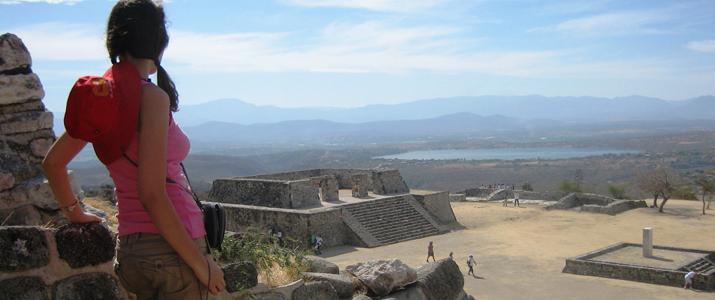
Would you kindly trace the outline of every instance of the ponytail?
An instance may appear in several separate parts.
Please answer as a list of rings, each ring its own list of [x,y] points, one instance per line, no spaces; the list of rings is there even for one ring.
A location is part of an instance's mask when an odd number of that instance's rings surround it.
[[[160,64],[159,60],[154,60],[155,64],[157,68],[157,84],[160,88],[166,92],[169,97],[170,103],[170,110],[174,112],[178,111],[178,93],[174,83],[166,71]]]

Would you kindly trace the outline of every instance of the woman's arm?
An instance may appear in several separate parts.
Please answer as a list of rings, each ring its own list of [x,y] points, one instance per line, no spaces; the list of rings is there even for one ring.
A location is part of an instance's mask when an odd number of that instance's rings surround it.
[[[54,143],[43,160],[42,166],[55,198],[58,202],[59,206],[64,214],[71,223],[78,223],[101,222],[101,218],[90,213],[85,213],[80,206],[76,197],[72,191],[67,172],[66,166],[86,145],[85,141],[73,138],[64,132]]]
[[[192,269],[200,281],[209,288],[214,295],[224,288],[223,273],[213,260],[204,256],[194,244],[178,216],[166,193],[166,153],[169,117],[169,99],[164,91],[154,85],[146,85],[144,89],[140,109],[139,154],[138,181],[139,199],[148,213],[161,234],[180,256]],[[209,285],[209,275],[212,280]]]

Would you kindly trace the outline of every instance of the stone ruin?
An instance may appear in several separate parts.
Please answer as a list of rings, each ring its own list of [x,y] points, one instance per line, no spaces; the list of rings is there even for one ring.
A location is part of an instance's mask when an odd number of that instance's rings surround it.
[[[543,207],[548,210],[557,209],[578,209],[583,212],[601,213],[602,214],[615,215],[632,209],[648,207],[644,200],[618,200],[605,196],[596,194],[584,193],[572,193],[562,198],[557,202]]]
[[[44,93],[40,79],[31,71],[32,62],[29,52],[18,37],[8,33],[0,36],[0,299],[120,299],[127,298],[113,273],[114,235],[105,226],[100,224],[59,226],[67,223],[59,210],[48,183],[44,178],[41,162],[55,138],[52,113],[47,111],[42,101]],[[81,190],[70,176],[74,193],[82,199]]]
[[[313,169],[307,170],[214,180],[208,200],[223,203],[227,213],[227,227],[229,231],[242,231],[248,227],[265,227],[303,243],[313,235],[323,237],[326,246],[351,245],[373,247],[445,232],[457,223],[449,202],[448,192],[411,191],[398,170],[370,169]]]

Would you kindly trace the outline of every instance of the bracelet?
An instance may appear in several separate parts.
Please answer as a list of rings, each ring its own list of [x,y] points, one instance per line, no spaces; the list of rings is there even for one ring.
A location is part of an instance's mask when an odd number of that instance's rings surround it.
[[[64,211],[65,210],[69,212],[75,211],[73,210],[78,206],[79,202],[77,198],[75,198],[75,200],[72,204],[64,206],[59,207],[59,209]]]

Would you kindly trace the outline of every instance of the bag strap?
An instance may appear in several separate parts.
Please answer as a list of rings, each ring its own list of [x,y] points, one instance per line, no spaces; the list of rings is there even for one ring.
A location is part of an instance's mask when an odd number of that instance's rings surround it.
[[[187,180],[188,186],[189,184],[189,188],[188,190],[182,187],[185,191],[191,194],[198,207],[203,211],[202,205],[200,200],[191,187],[191,184],[189,179],[185,168],[183,162],[181,162],[180,165],[182,169],[182,171]],[[123,157],[127,160],[133,165],[138,168],[139,166],[137,162],[128,157],[127,153],[122,153]],[[167,176],[166,178],[166,182],[172,184],[177,184],[181,186],[179,183],[172,179]]]

